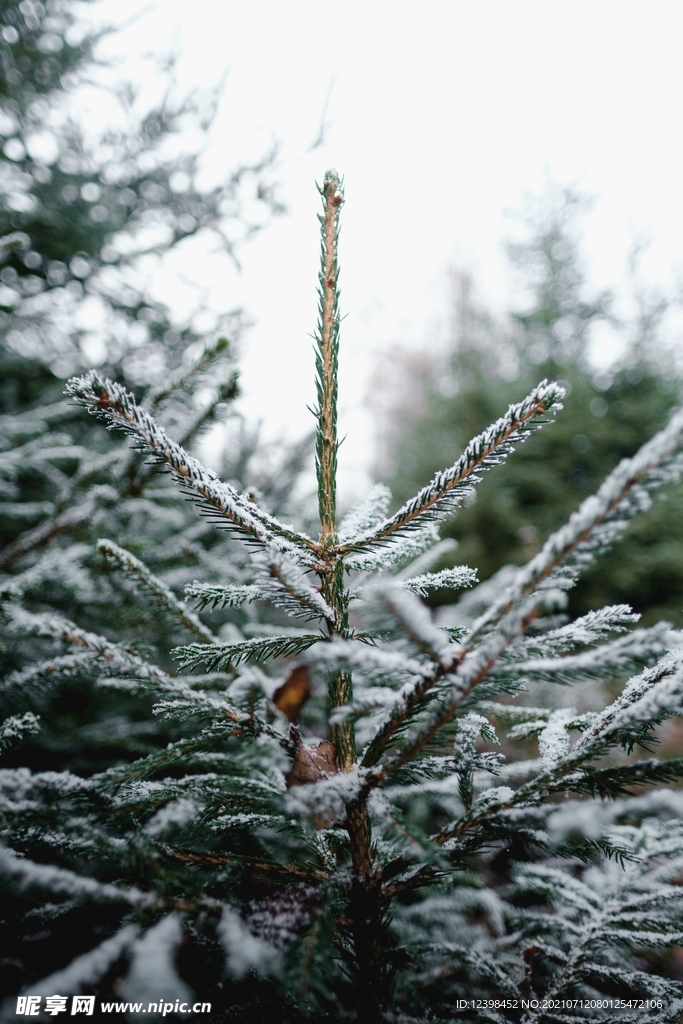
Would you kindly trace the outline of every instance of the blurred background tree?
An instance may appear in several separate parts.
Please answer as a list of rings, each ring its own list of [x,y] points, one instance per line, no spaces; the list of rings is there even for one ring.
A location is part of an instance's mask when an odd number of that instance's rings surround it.
[[[40,402],[42,430],[69,425],[72,442],[86,427],[62,399],[63,380],[81,368],[95,365],[130,386],[162,380],[200,340],[189,316],[182,324],[153,294],[153,272],[172,251],[202,238],[236,259],[239,245],[281,210],[274,182],[274,150],[255,163],[235,163],[221,183],[209,188],[199,184],[203,155],[221,90],[177,97],[172,59],[159,58],[157,99],[151,103],[98,57],[97,45],[112,29],[89,29],[86,19],[92,0],[0,1],[0,415],[15,414]],[[13,479],[0,515],[0,540],[5,546],[36,525],[62,484],[19,474]],[[244,320],[238,309],[219,322],[212,337],[229,332],[234,340]],[[105,113],[103,126],[87,118],[88,98],[95,92]]]
[[[0,5],[0,134],[4,139],[0,156],[0,232],[5,238],[0,276],[0,343],[4,365],[3,402],[11,402],[10,392],[30,398],[42,376],[64,378],[83,365],[98,365],[124,376],[130,384],[162,378],[196,336],[187,325],[177,325],[168,310],[149,293],[150,266],[198,235],[207,236],[235,258],[239,244],[281,209],[273,181],[274,150],[253,164],[235,162],[223,181],[213,187],[200,186],[201,157],[222,90],[177,97],[173,59],[158,57],[159,100],[150,104],[137,88],[117,80],[117,71],[98,58],[97,45],[111,30],[89,30],[84,19],[91,3],[71,0],[1,0]],[[87,117],[88,95],[97,92],[105,127]],[[25,357],[38,360],[27,375]],[[18,357],[17,372],[10,371]]]
[[[0,572],[15,576],[64,549],[69,552],[57,590],[36,580],[35,601],[76,615],[78,582],[84,564],[98,576],[104,563],[94,553],[98,537],[124,536],[136,517],[152,515],[157,523],[156,544],[160,571],[173,574],[177,557],[203,559],[210,534],[204,524],[166,517],[155,474],[138,459],[129,459],[111,486],[117,463],[109,455],[119,449],[105,430],[94,429],[63,396],[64,380],[79,369],[96,365],[143,396],[143,381],[150,407],[166,409],[167,425],[187,447],[199,442],[207,425],[232,416],[231,446],[222,471],[234,482],[265,488],[255,458],[257,434],[233,408],[239,390],[234,345],[245,319],[239,310],[227,314],[207,337],[201,337],[190,315],[182,322],[154,296],[152,272],[172,251],[202,239],[237,260],[240,244],[282,210],[274,181],[274,150],[252,165],[236,160],[222,182],[209,188],[199,184],[205,147],[221,91],[177,97],[171,60],[159,59],[158,100],[151,105],[127,84],[112,86],[118,72],[98,58],[98,43],[112,30],[90,29],[86,20],[92,0],[0,1],[0,419]],[[281,512],[286,506],[307,448],[303,444],[265,456],[273,490],[262,497]],[[80,756],[76,737],[68,731],[58,739],[40,740],[58,758]],[[87,121],[87,100],[94,90],[113,118],[100,130]],[[64,708],[91,698],[68,687],[57,695]],[[163,629],[151,608],[148,621],[134,623],[150,636]],[[99,696],[90,703],[93,718],[107,714],[107,703]],[[215,341],[224,331],[231,335],[231,345]],[[46,756],[44,749],[33,752],[39,763]],[[13,666],[2,651],[5,671]],[[86,434],[90,454],[80,444]],[[176,536],[189,529],[182,544]]]
[[[523,564],[622,458],[631,455],[667,421],[671,409],[680,403],[681,381],[664,340],[664,325],[676,298],[638,285],[638,250],[634,250],[629,277],[630,316],[616,315],[614,295],[591,289],[584,269],[579,223],[588,201],[574,191],[551,186],[527,207],[524,240],[508,247],[512,264],[528,297],[526,308],[500,322],[478,302],[470,276],[453,271],[453,318],[446,356],[406,357],[399,361],[399,380],[390,384],[393,404],[385,418],[384,475],[398,503],[450,462],[471,438],[544,377],[562,380],[567,388],[566,410],[553,426],[522,447],[507,465],[486,477],[471,505],[463,509],[441,533],[458,540],[457,561],[478,567],[483,581],[507,564]],[[629,603],[649,624],[663,618],[683,626],[683,488],[669,496],[679,513],[662,516],[659,504],[635,523],[617,547],[600,561],[600,568],[585,574],[571,596],[571,614],[577,615],[609,603]],[[622,353],[617,365],[597,373],[590,357],[604,329],[620,334]],[[435,605],[449,600],[446,592],[434,595]]]
[[[272,512],[288,516],[308,443],[257,452],[257,432],[234,408],[239,392],[235,344],[245,320],[239,310],[227,315],[203,338],[192,314],[182,321],[154,296],[154,272],[172,252],[186,246],[185,259],[192,267],[193,244],[209,244],[237,260],[240,245],[281,210],[274,183],[274,150],[252,165],[235,160],[224,181],[209,188],[200,183],[203,144],[207,142],[220,91],[177,98],[172,62],[162,61],[155,83],[163,95],[153,103],[128,86],[110,87],[118,71],[99,60],[97,45],[106,33],[87,30],[88,0],[0,1],[0,593],[5,600],[23,596],[31,609],[106,623],[111,639],[133,650],[158,647],[167,664],[171,623],[163,608],[150,601],[134,610],[130,582],[119,578],[97,542],[115,540],[147,560],[164,586],[178,592],[206,567],[219,580],[239,575],[228,538],[187,508],[169,508],[167,478],[88,419],[63,394],[65,377],[92,364],[127,384],[185,448],[195,451],[208,424],[230,420],[230,450],[223,453],[222,475],[240,488],[255,487]],[[32,769],[93,771],[167,747],[175,732],[150,718],[149,698],[102,690],[88,673],[67,673],[31,705],[44,726],[21,749],[0,751],[3,767],[18,765]],[[68,944],[107,924],[78,912],[58,939],[52,931],[19,927],[13,915],[31,904],[2,892],[0,920],[0,991],[9,992],[68,954]],[[6,621],[0,616],[0,675],[5,676],[21,665],[26,646],[5,635]],[[87,100],[94,90],[112,117],[101,131],[87,119]],[[4,691],[0,719],[13,712],[13,698]],[[231,343],[217,336],[229,331]]]

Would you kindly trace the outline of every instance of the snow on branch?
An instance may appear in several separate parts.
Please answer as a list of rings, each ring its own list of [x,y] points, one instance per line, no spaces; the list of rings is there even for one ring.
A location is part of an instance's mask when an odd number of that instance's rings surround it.
[[[439,707],[409,733],[388,761],[374,772],[371,784],[378,784],[383,777],[414,758],[456,714],[462,703],[484,679],[495,674],[494,669],[515,638],[521,635],[542,609],[563,604],[562,592],[543,589],[532,592],[545,581],[548,588],[552,571],[583,545],[585,561],[593,558],[597,546],[605,546],[608,536],[614,537],[624,526],[626,520],[650,500],[646,487],[653,489],[678,477],[683,469],[683,462],[678,454],[683,436],[683,413],[677,413],[666,428],[645,445],[632,459],[624,460],[606,480],[595,496],[586,501],[563,528],[550,538],[540,553],[516,575],[510,587],[475,624],[466,642],[454,656],[451,697],[445,707]],[[392,739],[424,705],[425,698],[443,673],[436,671],[433,679],[420,682],[405,698],[404,706],[396,708],[364,753],[363,763],[368,766],[375,765]],[[669,682],[651,700],[662,710],[677,698],[677,683]],[[632,642],[625,637],[625,644],[609,645],[624,667],[623,656]],[[665,625],[657,636],[654,653],[662,650]],[[592,536],[602,524],[607,529],[597,541]],[[642,655],[643,636],[638,636],[636,642]],[[481,643],[483,635],[497,624],[497,628]],[[578,655],[585,664],[592,655]],[[509,662],[499,670],[509,674]],[[597,663],[606,655],[597,652]]]
[[[513,449],[515,443],[520,443],[547,421],[546,417],[560,409],[565,392],[558,384],[542,381],[522,402],[510,405],[506,414],[470,442],[463,453],[453,466],[436,474],[433,479],[391,517],[373,530],[342,545],[342,551],[349,552],[384,542],[398,531],[411,529],[429,519],[443,519],[461,505],[485,470],[504,461]]]
[[[253,933],[234,909],[225,906],[218,928],[218,933],[226,953],[228,969],[233,977],[240,980],[248,971],[254,971],[261,975],[270,975],[280,966],[281,955],[271,944]]]
[[[248,585],[234,584],[228,585],[206,584],[195,581],[185,587],[185,595],[196,602],[201,610],[207,607],[216,608],[223,608],[227,607],[238,608],[245,604],[261,599],[263,595],[261,588],[255,585]]]
[[[348,669],[359,673],[368,680],[388,680],[401,683],[413,679],[423,679],[430,674],[430,667],[415,659],[409,658],[402,652],[387,650],[375,646],[362,643],[355,639],[347,640],[336,637],[329,642],[317,644],[306,657],[306,662],[317,668],[332,670]]]
[[[383,778],[414,759],[448,722],[453,721],[464,701],[490,676],[491,671],[516,638],[521,635],[537,615],[540,605],[550,610],[565,602],[565,597],[561,592],[546,591],[525,600],[483,643],[473,646],[469,638],[462,644],[450,643],[448,652],[444,651],[430,675],[416,684],[411,691],[405,693],[403,704],[395,709],[364,752],[362,763],[367,766],[376,766],[384,752],[399,733],[405,733],[409,725],[422,710],[437,684],[448,686],[448,698],[446,702],[440,701],[426,719],[415,724],[387,761],[376,769],[371,778],[371,785],[379,785]]]
[[[428,525],[431,529],[431,534],[434,539],[433,545],[427,550],[420,553],[394,574],[394,581],[401,583],[413,577],[431,572],[434,565],[446,555],[452,554],[458,547],[458,543],[452,538],[439,539],[438,527],[433,523]],[[416,533],[408,534],[408,538],[414,538]],[[388,550],[384,548],[379,550]]]
[[[592,991],[597,979],[611,991],[630,996],[665,999],[667,1004],[666,1019],[677,1019],[680,1014],[680,985],[671,980],[646,973],[624,955],[629,948],[670,946],[681,942],[680,912],[683,893],[676,883],[683,861],[680,855],[681,828],[679,824],[647,821],[638,829],[615,827],[609,837],[614,849],[622,853],[622,864],[606,859],[575,877],[557,867],[535,864],[517,865],[513,872],[513,891],[520,895],[533,894],[534,899],[544,896],[543,927],[544,942],[536,949],[552,949],[554,965],[544,988],[544,1000],[562,1002],[590,983]],[[540,922],[538,910],[531,908],[519,911],[520,923],[537,931]],[[529,1024],[547,1019],[539,1000],[524,1019]],[[557,1019],[575,1021],[583,1018],[571,1013]],[[646,1021],[646,1014],[633,1019]]]
[[[174,595],[172,591],[148,569],[146,565],[131,553],[110,540],[100,539],[97,545],[97,550],[105,555],[110,561],[119,566],[125,575],[149,593],[160,605],[181,622],[186,629],[197,636],[205,643],[216,643],[215,638],[212,633],[190,609]]]
[[[472,637],[479,637],[496,623],[523,597],[542,585],[559,567],[568,565],[576,570],[583,569],[612,544],[634,515],[649,508],[651,504],[650,492],[678,479],[683,473],[683,458],[680,451],[683,440],[683,410],[671,417],[668,425],[641,448],[632,458],[624,459],[609,475],[595,494],[586,499],[565,525],[547,539],[540,552],[517,574],[509,587],[473,625]]]
[[[63,640],[85,650],[99,659],[107,676],[118,676],[134,681],[143,687],[168,693],[197,705],[223,714],[232,720],[240,720],[243,716],[223,700],[208,693],[193,688],[181,679],[171,676],[162,669],[150,663],[130,649],[112,643],[103,637],[84,630],[68,620],[53,614],[32,614],[17,606],[7,606],[6,613],[11,616],[13,629],[20,633],[31,633]],[[208,649],[209,645],[197,645]]]
[[[639,621],[640,615],[636,613],[627,605],[614,605],[591,611],[575,620],[548,632],[519,638],[511,650],[511,656],[541,654],[545,656],[570,650],[576,647],[593,645],[614,633],[623,633],[627,631],[628,626]]]
[[[658,720],[662,714],[667,715],[681,710],[683,703],[683,666],[676,671],[658,680],[639,698],[617,710],[605,728],[608,734],[617,734],[619,731],[637,724],[645,724]]]
[[[385,543],[375,548],[352,551],[345,557],[345,564],[348,568],[367,573],[385,573],[407,563],[411,566],[425,556],[431,556],[429,560],[431,563],[434,551],[444,542],[439,542],[438,526],[432,522],[419,524],[407,535],[394,535]]]
[[[178,976],[175,963],[177,949],[183,940],[183,931],[182,920],[178,914],[174,913],[161,919],[150,929],[134,941],[131,951],[131,966],[121,985],[121,991],[131,1000],[151,1000],[157,998],[157,993],[161,991],[171,1004],[176,1000],[190,1001],[193,995],[185,982]]]
[[[386,518],[391,498],[391,492],[386,485],[379,483],[371,487],[365,498],[352,507],[342,520],[339,526],[338,534],[341,542],[353,542],[356,538],[361,537],[377,528]]]
[[[71,379],[67,384],[67,392],[110,427],[122,429],[136,440],[137,445],[167,467],[192,496],[200,498],[201,506],[210,517],[225,521],[251,539],[262,544],[283,543],[289,550],[300,554],[315,547],[308,537],[285,526],[259,508],[245,496],[239,494],[234,487],[220,480],[215,472],[205,467],[179,445],[172,441],[152,417],[137,405],[133,396],[120,385],[98,376],[96,372],[92,371],[83,377]]]
[[[92,778],[86,779],[65,771],[32,773],[27,767],[0,769],[0,807],[6,812],[16,813],[35,809],[48,803],[53,804],[56,797],[78,794],[93,791],[97,786]]]
[[[0,873],[11,878],[20,886],[26,888],[34,886],[46,889],[56,894],[77,897],[85,896],[104,901],[124,902],[136,907],[147,908],[157,905],[159,898],[156,894],[145,893],[134,887],[124,888],[107,883],[102,883],[93,878],[82,876],[66,869],[44,864],[39,864],[21,857],[6,847],[0,844]]]
[[[320,591],[311,584],[304,569],[286,553],[279,550],[275,545],[271,545],[265,552],[259,552],[254,559],[257,568],[256,583],[264,597],[269,598],[275,605],[285,608],[294,618],[323,618],[330,626],[334,626],[336,619],[334,611],[325,600]]]
[[[627,723],[632,724],[643,719],[651,711],[656,714],[673,700],[675,706],[676,696],[683,682],[683,648],[678,648],[668,653],[655,665],[629,680],[622,692],[616,700],[597,715],[594,723],[581,739],[581,746],[588,747],[594,742],[609,736]]]
[[[97,982],[119,958],[135,939],[139,933],[139,927],[128,923],[104,942],[73,960],[68,966],[30,985],[29,989],[31,993],[45,995],[57,992],[71,994]]]
[[[311,634],[260,637],[231,644],[204,645],[194,644],[176,648],[172,653],[180,662],[180,666],[184,669],[204,665],[209,672],[219,671],[243,662],[256,661],[266,661],[274,658],[290,656],[301,653],[322,639],[321,635]]]
[[[450,663],[451,658],[458,647],[453,645],[448,633],[434,625],[430,610],[419,598],[399,587],[389,584],[380,584],[368,591],[367,598],[381,604],[400,627],[402,635],[409,639],[413,645],[430,658],[440,664]]]
[[[412,577],[400,583],[402,587],[422,597],[426,597],[430,590],[442,588],[455,589],[460,589],[471,586],[478,582],[476,570],[466,566],[458,566],[445,569],[437,573],[427,573]]]
[[[27,736],[34,735],[40,731],[40,726],[38,717],[29,711],[21,715],[10,716],[0,724],[0,750],[14,745],[20,743]]]
[[[665,817],[683,818],[683,792],[667,790],[653,790],[640,796],[632,796],[607,802],[601,799],[574,801],[565,803],[548,817],[546,826],[552,841],[558,843],[564,842],[572,835],[580,834],[596,840],[612,825],[616,822],[643,820],[649,818],[661,819]]]
[[[670,631],[668,623],[660,623],[649,629],[635,630],[612,642],[580,653],[559,658],[549,657],[515,661],[502,661],[492,669],[492,676],[521,676],[533,680],[540,680],[567,685],[580,683],[586,680],[603,678],[628,671],[639,665],[651,663],[667,650],[667,642]]]
[[[39,688],[42,689],[47,680],[53,683],[66,678],[79,676],[90,672],[99,655],[97,652],[87,651],[44,659],[30,664],[7,675],[0,683],[0,690],[20,689],[28,695]]]

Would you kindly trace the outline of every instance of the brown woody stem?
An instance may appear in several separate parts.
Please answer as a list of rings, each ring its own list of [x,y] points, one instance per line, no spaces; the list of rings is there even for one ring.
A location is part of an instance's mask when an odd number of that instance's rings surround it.
[[[343,200],[342,184],[336,172],[327,172],[321,190],[324,211],[321,217],[321,266],[319,280],[319,316],[316,335],[317,402],[316,463],[321,531],[317,550],[319,557],[316,567],[324,598],[334,612],[334,620],[326,623],[330,635],[349,636],[348,610],[349,598],[344,579],[344,567],[338,543],[336,521],[338,346],[339,341],[338,280],[338,255],[339,215]],[[380,875],[374,864],[370,818],[367,809],[367,792],[363,793],[347,805],[346,827],[348,831],[353,873],[350,898],[350,922],[355,950],[355,970],[358,981],[358,1019],[376,1024],[387,1002],[389,970],[387,964],[385,926],[387,903],[383,896]],[[330,723],[330,738],[334,746],[337,771],[350,773],[356,765],[355,732],[353,722]],[[352,701],[352,678],[348,671],[338,671],[328,681],[328,711],[330,719],[336,709]]]

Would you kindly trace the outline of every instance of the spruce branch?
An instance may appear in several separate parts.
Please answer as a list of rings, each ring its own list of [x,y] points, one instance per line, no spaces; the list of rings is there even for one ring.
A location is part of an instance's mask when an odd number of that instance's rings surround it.
[[[200,499],[203,507],[210,516],[223,520],[253,540],[264,545],[275,543],[279,539],[290,551],[302,553],[315,548],[313,542],[306,536],[284,526],[237,492],[230,484],[222,482],[214,472],[206,468],[166,435],[149,414],[138,406],[133,396],[120,385],[100,377],[92,371],[83,377],[71,379],[67,384],[67,392],[111,428],[120,428],[133,437],[139,446],[168,467],[179,482],[188,488],[190,495]]]
[[[275,862],[256,860],[250,857],[241,857],[237,855],[227,855],[211,854],[204,852],[169,846],[165,851],[168,855],[184,862],[210,866],[233,865],[244,866],[253,871],[272,879],[302,879],[308,881],[327,882],[330,877],[329,872],[318,869],[311,865],[283,864]]]
[[[321,640],[321,635],[306,634],[296,636],[288,635],[269,637],[260,637],[231,644],[216,644],[212,646],[197,644],[176,648],[173,653],[183,669],[204,665],[209,672],[218,671],[246,662],[255,661],[267,661],[274,658],[292,656],[303,652]]]
[[[232,607],[237,608],[245,604],[260,600],[264,596],[261,587],[251,584],[232,584],[228,585],[206,584],[195,581],[185,587],[185,595],[198,603],[200,610],[207,607],[216,608]]]
[[[546,423],[548,417],[562,408],[561,401],[565,393],[559,384],[543,381],[522,402],[510,405],[506,414],[470,442],[461,456],[451,467],[436,474],[430,482],[392,516],[371,532],[340,546],[341,553],[356,551],[385,542],[395,534],[415,528],[430,519],[440,519],[452,513],[471,493],[472,486],[480,481],[482,472],[492,466],[502,463],[512,451],[514,444],[524,441],[532,432]]]
[[[649,492],[679,478],[683,471],[683,460],[679,451],[683,440],[683,411],[673,416],[668,426],[652,438],[633,458],[623,460],[609,476],[594,496],[586,500],[565,526],[550,537],[539,554],[517,575],[508,591],[476,622],[450,667],[453,684],[452,696],[445,706],[434,712],[426,724],[416,731],[385,767],[383,771],[391,771],[415,757],[458,712],[463,700],[490,674],[510,643],[525,630],[552,598],[553,592],[538,588],[570,558],[583,567],[594,559],[596,550],[604,550],[624,529],[634,514],[649,507]],[[405,706],[395,712],[365,753],[362,764],[376,763],[390,738],[405,725],[415,709],[420,709],[425,695],[446,672],[437,670],[432,679],[422,681],[406,699]],[[481,645],[482,638],[491,630],[491,636]]]
[[[203,910],[217,912],[223,908],[219,901],[205,897],[197,902],[185,899],[175,899],[151,892],[144,892],[135,887],[124,888],[51,865],[40,864],[19,856],[13,851],[0,844],[0,873],[13,879],[21,888],[40,887],[57,894],[79,898],[87,897],[104,902],[122,902],[134,907],[150,909],[176,909],[191,913],[199,913]]]
[[[648,722],[648,715],[666,710],[674,710],[683,703],[680,696],[683,685],[683,650],[677,649],[669,653],[655,665],[629,681],[620,695],[597,716],[580,740],[580,747],[589,749],[608,740],[626,726],[632,727],[640,721]],[[654,706],[647,707],[647,701],[655,695]]]
[[[215,343],[207,345],[189,365],[182,365],[157,386],[148,390],[141,404],[142,408],[150,412],[162,405],[171,397],[186,387],[195,378],[209,369],[219,356],[230,353],[230,342],[225,338],[219,338]],[[183,432],[177,442],[183,449],[193,442],[200,431],[215,418],[217,408],[220,404],[233,401],[239,396],[239,372],[233,369],[228,378],[220,381],[211,400],[185,424]],[[120,472],[122,478],[121,489],[126,496],[132,493],[140,493],[155,474],[157,467],[153,464],[143,469],[140,452],[133,449],[128,453]]]
[[[22,715],[11,716],[5,719],[0,725],[0,751],[22,741],[25,736],[34,734],[40,732],[40,723],[38,717],[30,711]]]
[[[401,581],[401,587],[425,598],[430,590],[442,588],[455,589],[460,589],[474,585],[478,582],[476,571],[467,566],[457,566],[434,573],[426,573],[417,575]]]
[[[125,456],[119,450],[103,456],[84,459],[73,477],[65,482],[55,503],[54,510],[50,517],[43,522],[21,534],[0,553],[0,571],[7,571],[21,557],[45,546],[55,538],[75,531],[93,515],[93,499],[96,493],[93,481],[104,472],[114,475],[122,464]],[[119,492],[123,497],[125,488],[119,486]]]
[[[563,565],[578,570],[586,568],[598,554],[606,551],[627,526],[630,519],[639,512],[647,511],[651,504],[651,493],[668,483],[676,482],[683,473],[683,457],[680,452],[683,441],[683,410],[673,415],[668,425],[653,437],[631,458],[623,459],[606,479],[594,495],[586,499],[565,525],[549,537],[538,554],[518,573],[509,589],[474,624],[469,643],[474,642],[505,616],[517,602],[537,588]]]
[[[548,607],[552,594],[547,592],[533,600],[529,600],[490,637],[487,644],[472,648],[468,640],[462,644],[444,645],[440,658],[427,673],[404,692],[402,702],[395,708],[364,751],[361,763],[365,767],[377,766],[368,777],[368,787],[373,788],[381,783],[386,777],[412,761],[457,714],[463,701],[487,678],[503,653],[527,628],[537,618],[542,607]],[[421,722],[386,762],[379,766],[379,761],[385,752],[408,727],[413,719],[420,714],[431,699],[434,689],[445,681],[451,686],[450,699],[440,702],[425,722]]]
[[[181,601],[136,557],[110,540],[102,539],[97,543],[97,549],[122,570],[124,574],[152,596],[161,606],[182,623],[185,629],[196,635],[203,643],[212,644],[217,642],[213,634],[189,608]]]
[[[153,691],[165,692],[194,704],[214,711],[236,722],[249,721],[249,716],[233,708],[225,701],[200,690],[193,689],[187,682],[178,677],[171,676],[136,653],[132,648],[114,644],[104,637],[82,629],[65,618],[52,614],[31,614],[16,606],[6,606],[6,614],[11,618],[15,632],[27,634],[31,633],[62,640],[100,659],[108,675],[119,675]],[[21,682],[24,674],[20,671],[6,678],[5,685],[15,685]],[[37,666],[47,675],[55,671],[52,660]],[[207,650],[212,645],[197,645]]]
[[[19,856],[5,846],[0,846],[0,873],[15,879],[21,887],[37,886],[42,887],[54,893],[71,896],[88,896],[103,901],[123,902],[138,907],[151,907],[157,905],[159,897],[155,894],[145,893],[134,887],[124,888],[108,883],[102,883],[93,878],[88,878],[63,868],[33,862]]]
[[[75,958],[69,965],[30,985],[30,991],[43,993],[62,992],[69,994],[79,991],[82,987],[96,983],[130,946],[140,933],[139,925],[126,924],[117,932],[89,951]]]
[[[590,763],[606,753],[619,739],[618,717],[620,713],[638,703],[648,691],[670,681],[675,684],[679,702],[683,681],[683,671],[673,668],[673,658],[663,658],[666,668],[657,666],[644,672],[629,683],[620,697],[601,715],[596,716],[594,722],[579,738],[574,746],[510,795],[478,807],[433,837],[438,844],[450,843],[502,819],[508,813],[534,807],[543,799],[564,791],[584,792],[607,787],[610,777],[616,789],[619,785],[652,783],[677,776],[678,764],[676,758],[669,762],[638,762],[623,769],[594,769]],[[643,720],[652,722],[652,716],[645,714]],[[638,697],[633,700],[634,690]]]
[[[272,546],[268,550],[255,556],[255,562],[258,568],[256,583],[261,589],[263,597],[268,598],[275,604],[286,609],[295,617],[323,619],[332,633],[335,629],[336,623],[335,612],[322,595],[319,589],[311,585],[304,569],[287,554]]]

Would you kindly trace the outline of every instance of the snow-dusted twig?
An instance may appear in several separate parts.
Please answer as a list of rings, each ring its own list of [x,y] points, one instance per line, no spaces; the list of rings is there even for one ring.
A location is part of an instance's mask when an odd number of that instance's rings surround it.
[[[63,640],[91,654],[102,661],[109,675],[131,679],[143,686],[152,690],[171,694],[198,706],[211,709],[237,723],[248,718],[233,708],[225,701],[208,693],[195,689],[179,678],[171,676],[130,649],[112,643],[105,638],[82,629],[68,620],[53,614],[32,614],[21,608],[11,606],[6,610],[12,619],[14,631],[31,633]],[[44,671],[49,674],[53,670],[47,661]],[[5,683],[11,684],[14,679],[11,675]],[[206,649],[211,645],[196,645]]]
[[[165,432],[135,401],[134,397],[120,385],[102,378],[96,372],[92,371],[83,377],[71,379],[67,385],[67,392],[110,426],[120,428],[133,437],[139,446],[166,466],[193,497],[199,498],[208,515],[224,521],[251,539],[264,545],[280,542],[293,552],[301,553],[316,548],[310,538],[281,524],[235,490],[169,438]]]
[[[643,446],[632,458],[624,459],[608,476],[595,494],[584,501],[578,510],[571,515],[566,525],[550,536],[539,553],[519,572],[508,589],[474,624],[471,639],[476,640],[500,620],[518,601],[538,587],[556,570],[571,559],[578,569],[585,568],[618,537],[636,513],[647,510],[651,503],[650,493],[667,483],[678,480],[683,473],[683,458],[680,453],[683,442],[683,410],[673,416],[668,425]]]
[[[471,586],[478,582],[476,571],[466,566],[457,566],[434,573],[428,573],[408,578],[400,583],[402,587],[422,597],[426,597],[430,590],[443,588],[450,589],[460,589]]]
[[[257,567],[256,584],[260,589],[262,596],[271,600],[275,605],[285,608],[296,618],[322,618],[332,630],[336,622],[335,612],[323,597],[321,592],[310,583],[306,573],[299,564],[286,553],[278,550],[274,545],[264,552],[259,552],[254,560]]]
[[[122,569],[125,575],[149,593],[160,605],[181,622],[186,629],[200,638],[204,643],[211,644],[217,642],[212,633],[190,609],[180,600],[173,593],[162,581],[152,574],[145,564],[131,553],[110,540],[103,539],[98,542],[97,549],[111,561]]]
[[[442,518],[452,513],[470,493],[473,485],[479,482],[482,472],[492,466],[502,463],[513,449],[514,444],[525,440],[528,435],[547,421],[543,418],[553,414],[560,409],[565,392],[558,384],[543,381],[522,402],[511,405],[506,414],[470,442],[461,456],[451,467],[440,472],[413,498],[375,529],[341,546],[341,551],[349,552],[384,542],[398,531],[410,529],[429,518]]]
[[[209,672],[217,671],[249,661],[264,661],[279,657],[285,657],[301,653],[322,639],[318,634],[303,634],[296,636],[289,635],[260,637],[231,644],[218,644],[211,646],[195,644],[177,648],[173,652],[183,669],[204,665]]]

